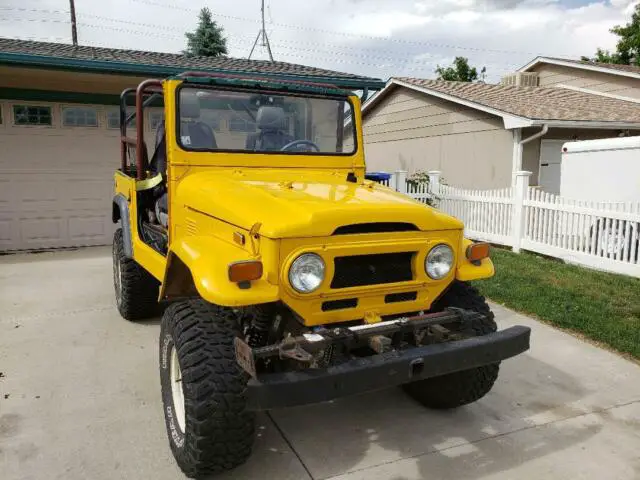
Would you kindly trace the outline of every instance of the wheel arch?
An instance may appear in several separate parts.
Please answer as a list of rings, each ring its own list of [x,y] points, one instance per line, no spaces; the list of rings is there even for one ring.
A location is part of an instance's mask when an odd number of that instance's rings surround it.
[[[133,258],[133,248],[129,210],[129,203],[123,194],[118,194],[114,196],[112,204],[112,220],[114,224],[120,222],[123,236],[123,245],[124,255],[128,258]]]
[[[172,242],[167,255],[167,262],[159,299],[164,300],[198,296],[210,303],[225,307],[237,307],[268,303],[279,300],[279,287],[269,282],[264,274],[260,279],[252,281],[249,288],[242,288],[228,279],[228,267],[232,262],[245,261],[253,258],[246,252],[229,243],[214,237],[189,236]]]
[[[167,265],[164,280],[161,285],[160,296],[160,300],[174,300],[180,298],[184,298],[198,296],[198,292],[190,269],[174,251],[169,251],[167,258]]]

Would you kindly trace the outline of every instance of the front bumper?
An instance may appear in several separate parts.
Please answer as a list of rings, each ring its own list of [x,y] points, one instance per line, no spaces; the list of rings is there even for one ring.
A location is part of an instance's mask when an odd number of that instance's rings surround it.
[[[345,396],[399,385],[410,382],[443,375],[499,362],[524,352],[529,349],[530,328],[522,326],[514,326],[501,331],[477,337],[389,352],[355,359],[332,367],[321,369],[309,369],[278,373],[267,373],[251,379],[248,384],[248,407],[252,410],[264,410],[322,402]]]

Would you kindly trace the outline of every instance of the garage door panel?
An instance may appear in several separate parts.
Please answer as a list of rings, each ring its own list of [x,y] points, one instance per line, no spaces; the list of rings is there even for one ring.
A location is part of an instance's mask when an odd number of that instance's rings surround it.
[[[50,243],[54,244],[64,240],[63,229],[64,219],[57,217],[38,216],[33,218],[20,218],[20,233],[23,241],[29,244],[46,244]]]
[[[0,182],[0,212],[7,212],[14,209],[14,195],[12,183],[10,179],[0,173],[3,178]]]
[[[17,242],[17,229],[18,223],[15,219],[9,218],[0,218],[0,250],[4,249],[8,249],[9,247]]]
[[[113,232],[112,223],[109,219],[107,223],[103,210],[98,212],[88,212],[84,215],[74,215],[68,217],[68,225],[69,237],[73,242],[92,241],[101,241],[104,243],[105,238],[109,241]]]
[[[103,180],[69,179],[64,182],[66,186],[62,199],[64,200],[64,208],[68,210],[85,209],[97,209],[102,210],[103,216],[105,211],[110,208],[110,201],[113,195],[113,188],[111,182],[106,182]]]

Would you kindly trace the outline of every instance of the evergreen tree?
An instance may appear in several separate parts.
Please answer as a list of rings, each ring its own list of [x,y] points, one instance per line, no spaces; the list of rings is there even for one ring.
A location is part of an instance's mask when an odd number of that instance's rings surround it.
[[[189,56],[201,56],[214,57],[228,54],[226,43],[226,39],[223,35],[225,30],[213,20],[211,11],[206,7],[201,9],[199,16],[199,21],[198,26],[194,32],[189,32],[185,33],[187,40],[187,48],[183,53]]]

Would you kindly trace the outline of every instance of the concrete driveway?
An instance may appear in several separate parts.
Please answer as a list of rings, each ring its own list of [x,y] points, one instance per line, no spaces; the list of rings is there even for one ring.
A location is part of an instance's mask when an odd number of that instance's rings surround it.
[[[532,351],[504,363],[494,391],[477,404],[449,412],[428,411],[409,399],[397,388],[324,404],[260,414],[255,453],[248,464],[221,478],[228,479],[456,479],[498,478],[537,479],[640,479],[640,366],[527,318],[495,305],[500,328],[519,323],[533,327]],[[31,479],[136,479],[183,479],[169,452],[161,410],[157,364],[158,321],[133,324],[121,319],[113,306],[110,249],[95,248],[72,252],[0,257],[0,473],[2,480]]]

